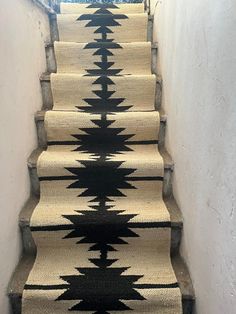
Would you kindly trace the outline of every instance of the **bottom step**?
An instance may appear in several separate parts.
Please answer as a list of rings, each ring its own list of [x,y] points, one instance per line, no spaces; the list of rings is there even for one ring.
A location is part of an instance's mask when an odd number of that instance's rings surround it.
[[[17,267],[10,283],[8,291],[8,295],[10,299],[13,314],[21,314],[22,292],[23,294],[24,285],[28,277],[28,275],[33,265],[35,257],[31,255],[24,255],[20,261]],[[182,295],[183,310],[183,314],[193,314],[194,296],[193,288],[192,286],[190,277],[187,268],[185,264],[180,256],[176,256],[172,258],[172,262],[175,273],[180,286],[180,288]]]

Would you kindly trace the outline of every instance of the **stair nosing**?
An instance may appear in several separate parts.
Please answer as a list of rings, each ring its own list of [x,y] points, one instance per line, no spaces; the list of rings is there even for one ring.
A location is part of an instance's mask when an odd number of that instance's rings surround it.
[[[158,49],[158,44],[157,42],[145,41],[145,43],[149,43],[147,42],[151,43],[151,49]],[[54,43],[50,41],[49,41],[45,43],[45,49],[50,48],[54,48]],[[131,44],[134,42],[122,42],[119,44]],[[80,44],[82,43],[81,41]]]
[[[51,80],[50,76],[52,75],[50,74],[58,74],[53,72],[52,73],[50,72],[44,72],[46,73],[42,73],[39,79],[40,79],[41,82],[50,82]],[[156,82],[158,83],[162,83],[162,77],[160,75],[150,74],[150,76],[151,76],[155,75],[156,77]],[[84,76],[79,74],[73,73],[71,74],[77,75],[82,77]],[[132,76],[143,76],[141,75],[134,75]],[[132,75],[130,75],[128,76],[131,77]],[[63,74],[65,74],[64,72]],[[147,76],[146,74],[145,76]]]
[[[35,113],[35,121],[44,121],[45,115],[47,111],[54,111],[52,110],[40,110]],[[167,122],[167,115],[161,110],[159,110],[160,120],[160,122],[165,123]],[[63,111],[66,112],[72,112],[79,113],[81,112],[77,111]],[[157,110],[153,110],[153,112],[155,111]],[[82,112],[80,113],[84,113],[85,112]],[[138,110],[137,112],[139,112]]]

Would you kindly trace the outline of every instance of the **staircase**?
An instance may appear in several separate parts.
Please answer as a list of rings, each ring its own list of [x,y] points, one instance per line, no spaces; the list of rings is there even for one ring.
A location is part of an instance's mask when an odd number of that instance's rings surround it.
[[[192,313],[194,301],[193,289],[187,269],[179,254],[179,248],[183,223],[180,211],[173,197],[171,183],[174,165],[164,146],[165,130],[167,118],[161,109],[161,79],[156,72],[157,45],[152,42],[152,16],[145,13],[143,4],[61,4],[61,14],[51,16],[51,42],[46,47],[48,72],[41,76],[43,107],[35,116],[39,146],[30,156],[28,162],[32,191],[31,196],[20,215],[20,225],[23,243],[23,255],[9,286],[9,295],[14,314],[83,312],[88,313],[118,313],[122,312],[145,313]]]

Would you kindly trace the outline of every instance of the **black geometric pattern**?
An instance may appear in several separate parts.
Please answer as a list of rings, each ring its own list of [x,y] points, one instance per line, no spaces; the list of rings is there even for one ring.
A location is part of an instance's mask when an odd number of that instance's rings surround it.
[[[109,258],[109,252],[115,250],[112,245],[128,243],[122,238],[139,237],[127,225],[128,221],[136,215],[122,214],[121,210],[111,210],[112,206],[106,204],[112,201],[112,197],[126,197],[120,190],[135,188],[125,179],[136,170],[129,168],[121,168],[123,162],[109,160],[114,155],[131,149],[124,143],[135,134],[121,135],[123,128],[111,128],[113,121],[107,121],[107,113],[127,110],[129,107],[121,105],[125,98],[115,98],[113,92],[108,89],[110,85],[114,85],[111,76],[118,75],[122,69],[114,68],[114,62],[109,62],[109,56],[113,55],[113,49],[123,49],[120,45],[107,38],[107,34],[112,34],[110,27],[119,26],[119,19],[127,19],[127,15],[119,14],[111,14],[108,8],[115,8],[113,4],[107,6],[95,4],[89,7],[97,7],[95,14],[84,14],[78,19],[88,21],[86,27],[97,27],[95,34],[101,34],[101,38],[92,43],[86,44],[85,49],[96,49],[94,55],[100,56],[100,62],[94,62],[95,68],[86,70],[89,76],[96,76],[93,84],[99,84],[101,88],[93,91],[95,98],[87,98],[83,100],[89,105],[77,108],[87,112],[99,113],[100,118],[92,121],[96,126],[95,128],[82,128],[86,135],[72,135],[81,142],[76,150],[88,152],[94,155],[94,160],[83,161],[79,160],[85,168],[66,168],[79,179],[67,188],[82,188],[86,190],[78,196],[93,196],[91,211],[81,212],[82,216],[78,215],[66,216],[73,224],[83,226],[75,229],[67,235],[67,238],[83,238],[77,243],[91,243],[90,251],[100,251],[100,258],[90,260],[95,267],[78,269],[82,276],[66,276],[62,277],[68,284],[68,290],[57,299],[60,300],[83,300],[69,310],[92,311],[97,314],[106,313],[110,311],[124,311],[131,309],[119,300],[125,299],[140,300],[144,298],[133,289],[133,283],[143,276],[121,275],[127,268],[110,267],[117,260]],[[116,284],[115,288],[112,282]],[[113,293],[109,294],[112,289]]]

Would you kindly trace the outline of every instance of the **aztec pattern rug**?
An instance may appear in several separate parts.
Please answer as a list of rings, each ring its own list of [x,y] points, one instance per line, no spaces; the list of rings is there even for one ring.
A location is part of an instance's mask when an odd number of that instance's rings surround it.
[[[142,5],[89,4],[89,5],[61,4],[61,12],[58,16],[59,42],[55,42],[55,54],[58,72],[51,75],[51,83],[54,102],[53,110],[46,112],[45,119],[48,147],[40,156],[37,165],[37,169],[40,182],[40,201],[31,217],[30,226],[37,249],[37,256],[23,293],[23,314],[61,314],[70,312],[94,314],[139,313],[175,314],[182,313],[180,290],[171,264],[170,255],[171,226],[169,214],[162,198],[162,190],[164,170],[162,157],[158,151],[159,114],[154,108],[155,88],[155,76],[151,74],[151,45],[147,40],[147,16]]]

